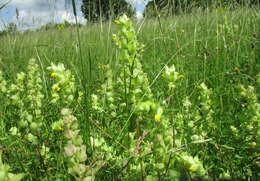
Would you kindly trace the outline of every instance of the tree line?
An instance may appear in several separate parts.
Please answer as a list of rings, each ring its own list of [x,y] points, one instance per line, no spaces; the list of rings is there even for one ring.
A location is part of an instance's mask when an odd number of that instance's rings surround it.
[[[148,16],[155,16],[159,13],[162,13],[166,15],[172,15],[180,13],[187,13],[191,11],[195,8],[200,8],[204,9],[209,8],[225,7],[229,7],[234,8],[238,6],[249,6],[259,4],[259,0],[150,0],[146,6],[145,15]],[[94,22],[100,20],[104,20],[113,19],[117,17],[121,14],[125,13],[129,16],[134,15],[134,11],[133,7],[124,0],[83,0],[82,8],[81,9],[86,19],[90,22]]]
[[[155,16],[159,13],[162,13],[166,15],[172,15],[182,13],[187,13],[191,12],[194,8],[199,8],[203,9],[212,8],[217,8],[221,7],[230,8],[234,8],[243,6],[247,7],[258,4],[259,6],[259,0],[153,0],[148,3],[146,7],[145,14],[149,16]]]

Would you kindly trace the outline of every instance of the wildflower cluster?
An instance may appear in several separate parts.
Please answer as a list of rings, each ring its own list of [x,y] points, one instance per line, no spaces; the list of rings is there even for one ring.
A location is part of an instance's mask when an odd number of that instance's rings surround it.
[[[148,124],[149,123],[145,119],[150,119],[147,113],[157,108],[157,106],[153,99],[153,96],[150,88],[148,79],[146,73],[143,72],[141,64],[139,60],[141,56],[143,45],[139,44],[136,37],[135,31],[131,21],[126,15],[122,15],[116,22],[121,27],[121,31],[117,35],[113,35],[113,38],[119,50],[118,55],[118,62],[115,66],[115,70],[118,72],[115,76],[110,68],[106,74],[107,79],[105,83],[100,87],[102,88],[96,92],[98,93],[92,96],[92,108],[99,111],[101,113],[102,111],[103,116],[99,115],[98,118],[105,119],[101,121],[106,124],[113,122],[114,127],[118,125],[123,126],[125,123],[121,121],[115,121],[119,119],[124,120],[128,120],[129,116],[133,118],[138,114],[137,118],[130,123],[134,128],[137,122],[144,121]],[[147,116],[143,116],[144,112]],[[129,115],[133,112],[132,116]],[[159,118],[157,115],[157,120]]]
[[[167,91],[171,92],[174,91],[175,87],[176,89],[176,84],[179,79],[184,78],[184,76],[178,72],[176,70],[175,66],[173,65],[170,67],[166,66],[165,69],[165,70],[162,76],[163,76],[164,79],[168,82],[168,86],[169,90]]]
[[[175,145],[174,137],[175,131],[169,120],[173,117],[164,115],[170,112],[172,104],[164,103],[162,104],[156,101],[149,86],[149,81],[147,75],[143,72],[140,60],[143,45],[138,43],[132,23],[126,16],[123,16],[115,23],[121,26],[121,31],[116,35],[112,36],[119,50],[118,55],[118,62],[115,69],[118,74],[113,74],[111,68],[107,72],[107,80],[101,87],[97,94],[92,95],[92,109],[100,113],[97,115],[92,114],[92,119],[99,120],[105,126],[115,127],[120,130],[124,129],[123,125],[128,124],[128,134],[122,135],[123,144],[129,149],[130,153],[124,152],[117,156],[117,160],[121,160],[125,157],[132,158],[127,161],[127,174],[125,174],[124,179],[129,179],[134,176],[138,175],[145,179],[159,179],[159,173],[163,173],[168,176],[173,177],[178,170],[175,169],[174,161],[178,158],[168,153]],[[168,95],[173,94],[178,80],[185,77],[177,72],[173,64],[171,67],[166,66],[163,76],[168,82]],[[195,168],[192,172],[200,173],[204,173],[201,164],[197,158],[189,157],[188,161],[194,159],[191,165]],[[186,160],[183,155],[183,159],[180,159],[181,165]],[[126,120],[130,120],[130,124],[122,122]],[[114,154],[110,151],[112,155]]]
[[[214,138],[218,134],[217,127],[217,123],[213,120],[213,116],[214,112],[212,106],[212,101],[211,97],[213,93],[211,89],[209,89],[205,83],[202,83],[198,86],[197,86],[199,94],[197,99],[198,105],[195,110],[191,110],[191,102],[186,98],[183,103],[184,107],[185,113],[191,115],[186,115],[183,117],[187,120],[184,121],[188,124],[187,133],[184,133],[186,143],[191,144],[189,147],[191,151],[191,153],[199,156],[199,158],[203,158],[203,161],[205,165],[209,166],[211,163],[205,155],[207,155],[213,150],[210,142],[212,138]],[[200,176],[205,177],[205,172],[200,170],[199,169]]]
[[[240,87],[242,99],[243,99],[246,101],[244,107],[244,108],[246,111],[244,112],[245,116],[245,119],[241,121],[241,125],[239,125],[239,129],[243,128],[243,130],[247,132],[246,136],[246,140],[248,141],[249,146],[253,148],[256,147],[257,147],[257,142],[259,145],[260,137],[260,132],[258,127],[260,123],[260,104],[258,103],[258,99],[255,92],[255,88],[251,86],[248,86],[246,89],[245,87],[241,85]]]
[[[199,105],[195,109],[191,106],[193,105],[188,96],[183,101],[182,106],[183,104],[183,111],[182,113],[178,113],[176,118],[177,126],[177,130],[180,136],[178,137],[182,140],[181,142],[185,143],[193,141],[197,141],[201,140],[206,139],[211,136],[210,132],[212,131],[213,132],[216,127],[216,126],[213,120],[213,116],[214,112],[212,108],[212,104],[211,100],[212,90],[207,87],[205,83],[201,83],[197,88],[199,93],[197,100]]]
[[[26,73],[22,72],[17,74],[13,83],[4,79],[4,75],[0,70],[0,99],[4,102],[0,106],[0,181],[39,180],[75,180],[79,181],[102,180],[143,180],[147,181],[160,180],[205,180],[214,179],[250,180],[259,177],[258,171],[260,166],[259,155],[259,129],[260,111],[259,98],[257,94],[260,74],[256,78],[256,87],[239,85],[239,95],[234,96],[235,101],[242,104],[232,105],[233,117],[223,123],[217,115],[221,112],[214,98],[220,96],[213,93],[213,88],[208,88],[204,82],[197,86],[194,90],[182,100],[178,96],[181,79],[185,77],[178,72],[174,65],[166,66],[162,76],[166,83],[163,92],[157,92],[161,101],[157,101],[151,89],[147,74],[143,70],[141,60],[143,45],[139,43],[131,20],[124,14],[116,22],[121,28],[118,34],[113,36],[117,49],[115,64],[106,65],[105,81],[86,104],[92,106],[87,108],[90,114],[84,115],[78,115],[78,105],[83,102],[82,93],[78,92],[74,75],[62,64],[48,66],[49,76],[46,80],[34,58],[29,61]],[[88,136],[82,136],[85,131],[83,125],[89,123]],[[223,26],[221,31],[228,31],[229,35],[234,32],[228,28]],[[4,144],[4,159],[7,164],[2,164],[2,149]],[[25,174],[13,174],[13,173],[28,172]],[[84,118],[90,120],[85,123]]]
[[[32,132],[34,133],[39,132],[43,123],[42,122],[44,118],[42,114],[42,104],[44,97],[43,92],[42,94],[43,88],[43,84],[40,72],[39,67],[36,63],[34,58],[29,61],[28,67],[27,84],[26,89],[27,87],[27,95],[28,105],[26,105],[29,114],[27,115],[31,115],[32,119],[30,122],[30,127]]]
[[[59,65],[52,64],[51,65],[48,69],[50,72],[50,76],[52,80],[53,78],[53,83],[51,87],[51,102],[52,104],[56,104],[65,107],[69,107],[74,100],[74,96],[76,91],[75,84],[75,79],[74,77],[69,70],[66,70],[63,64],[57,64]],[[52,124],[53,131],[54,130],[59,131],[63,131],[64,129],[64,121],[65,120],[61,119]]]
[[[201,161],[199,160],[198,156],[193,156],[188,152],[183,152],[182,150],[183,146],[191,143],[191,132],[194,131],[194,125],[191,126],[192,117],[191,112],[191,108],[192,104],[187,96],[183,102],[184,112],[173,112],[175,90],[179,84],[179,80],[181,80],[185,76],[176,71],[174,64],[170,67],[166,66],[164,72],[162,76],[168,84],[168,91],[165,91],[166,100],[162,103],[165,108],[165,115],[169,123],[163,127],[160,133],[161,135],[161,142],[164,141],[165,145],[160,145],[160,148],[167,148],[159,155],[165,155],[161,156],[165,162],[164,170],[166,170],[167,175],[173,179],[179,179],[184,169],[188,173],[191,178],[201,177],[199,178],[206,177],[206,172]],[[171,156],[164,156],[167,154]]]
[[[122,15],[116,22],[121,27],[121,31],[117,35],[113,35],[113,38],[119,50],[118,55],[119,64],[118,66],[119,70],[119,74],[116,79],[115,84],[122,88],[121,95],[126,95],[121,99],[125,101],[124,102],[128,111],[134,109],[138,112],[148,112],[156,107],[156,103],[154,102],[153,97],[151,90],[149,86],[149,81],[147,77],[147,74],[143,72],[142,68],[142,64],[140,62],[141,54],[144,46],[138,42],[135,31],[133,27],[132,22],[126,15]]]
[[[19,117],[18,124],[19,128],[23,130],[27,135],[27,139],[31,142],[35,144],[37,143],[37,136],[41,130],[42,122],[44,118],[42,114],[42,103],[44,96],[42,92],[43,87],[43,83],[41,79],[41,75],[39,70],[39,66],[36,64],[35,59],[30,59],[27,69],[28,70],[27,75],[23,72],[17,74],[15,82],[8,87],[2,89],[7,95],[7,97],[9,104],[15,106]],[[20,135],[18,127],[12,127],[10,130],[12,135]],[[2,85],[6,84],[3,80]]]
[[[197,176],[205,176],[206,174],[206,170],[204,168],[203,163],[199,160],[198,156],[193,157],[188,154],[187,152],[183,152],[181,153],[177,153],[178,157],[177,159],[181,166],[190,173],[192,178],[196,177]]]
[[[52,85],[51,89],[52,89],[51,93],[51,97],[52,97],[51,103],[56,104],[60,103],[63,104],[70,104],[72,103],[74,99],[74,95],[76,90],[75,83],[75,79],[74,77],[69,70],[66,70],[63,64],[57,64],[59,65],[52,64],[51,65],[48,69],[50,72],[50,74],[51,78],[56,82]]]
[[[206,130],[214,131],[215,128],[216,130],[216,125],[214,124],[213,117],[214,112],[212,108],[212,102],[211,100],[212,90],[207,87],[205,83],[201,83],[198,87],[199,91],[199,95],[198,100],[200,103],[199,107],[200,107],[197,113],[195,126],[197,130],[198,134],[199,132],[203,135],[201,136],[208,136],[209,132],[203,132]]]
[[[87,158],[86,151],[86,147],[83,143],[83,141],[81,135],[79,135],[80,129],[79,131],[79,126],[77,120],[77,118],[73,116],[71,110],[67,108],[63,108],[61,111],[62,119],[64,122],[64,133],[67,140],[66,144],[64,148],[65,155],[68,159],[68,170],[69,174],[73,175],[77,180],[84,180],[87,171],[86,166],[84,163],[85,162]]]
[[[25,81],[26,79],[26,74],[22,72],[20,73],[18,73],[15,80],[15,83],[10,84],[6,92],[7,96],[9,99],[9,104],[12,104],[18,107],[22,108],[24,105],[23,100],[23,96],[26,89]]]
[[[97,95],[92,95],[92,108],[102,113],[92,119],[101,119],[101,123],[109,124],[110,123],[118,129],[123,130],[125,125],[127,125],[128,134],[123,133],[122,140],[125,140],[124,145],[129,148],[130,152],[120,157],[132,157],[131,162],[127,163],[128,168],[127,170],[133,174],[142,172],[144,173],[146,169],[151,170],[155,167],[159,167],[154,159],[156,150],[151,155],[151,150],[159,146],[157,143],[161,135],[157,136],[153,130],[156,130],[162,120],[163,108],[155,101],[149,85],[149,81],[147,75],[143,70],[140,60],[143,45],[139,44],[137,40],[136,34],[131,21],[127,16],[123,15],[115,23],[122,27],[118,34],[112,36],[118,49],[118,62],[115,66],[115,70],[119,73],[113,75],[111,70],[108,70],[107,75],[107,81],[102,86]],[[144,162],[142,161],[143,157],[147,157],[150,161]],[[142,138],[142,142],[138,140]],[[128,174],[129,177],[132,174]],[[125,121],[130,121],[129,123]]]
[[[105,114],[107,118],[111,120],[116,118],[119,113],[120,115],[120,113],[117,108],[116,101],[117,98],[116,97],[114,94],[113,75],[111,70],[108,70],[106,73],[107,81],[101,85],[101,89],[99,90],[98,91],[99,94],[94,94],[91,96],[92,102],[92,107],[95,112],[96,116],[98,116],[98,117],[103,114]],[[108,106],[103,106],[104,104]],[[124,106],[123,104],[122,108]]]
[[[11,105],[15,107],[17,109],[14,109],[16,114],[19,116],[18,124],[20,128],[27,128],[30,121],[32,121],[32,116],[27,112],[24,101],[23,99],[25,94],[26,88],[25,82],[26,78],[26,74],[22,72],[20,73],[18,73],[15,80],[15,83],[9,83],[9,85],[7,85],[5,81],[3,79],[3,84],[6,84],[5,87],[7,88],[1,93],[4,93],[6,101],[9,106]],[[19,131],[17,127],[16,126],[11,128],[11,131],[13,135],[19,134]]]
[[[86,147],[83,143],[82,136],[78,133],[80,132],[79,128],[79,124],[77,118],[73,116],[71,108],[69,108],[74,101],[74,96],[76,91],[75,84],[75,79],[69,70],[66,70],[63,64],[54,65],[56,64],[52,64],[48,69],[51,73],[50,72],[50,76],[53,80],[52,91],[52,95],[51,93],[52,98],[51,103],[56,104],[60,104],[64,106],[61,110],[61,119],[53,123],[52,126],[53,130],[59,131],[63,131],[66,143],[64,146],[64,156],[67,157],[68,172],[76,178],[76,180],[80,180],[80,181],[85,179],[87,169],[84,163],[87,158],[86,151]]]
[[[237,116],[238,120],[229,126],[231,135],[230,136],[234,139],[227,140],[227,144],[232,145],[232,149],[236,150],[236,157],[233,158],[237,162],[241,162],[250,165],[245,171],[239,169],[239,166],[234,166],[237,170],[236,172],[232,173],[235,178],[243,177],[248,176],[252,176],[252,174],[255,170],[260,168],[260,164],[259,159],[256,158],[259,156],[258,150],[259,152],[260,133],[259,129],[260,121],[260,106],[257,95],[255,92],[255,87],[251,86],[246,87],[241,84],[239,87],[242,105],[241,103],[240,107],[243,111]],[[245,153],[249,156],[243,157]]]

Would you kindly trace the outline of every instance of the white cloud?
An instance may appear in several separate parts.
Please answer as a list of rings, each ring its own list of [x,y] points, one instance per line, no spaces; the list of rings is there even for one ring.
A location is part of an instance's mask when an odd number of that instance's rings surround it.
[[[150,1],[152,0],[125,0],[130,3],[135,7],[138,6],[144,6]]]
[[[12,0],[10,4],[4,9],[0,11],[0,31],[1,29],[1,23],[6,24],[12,22],[16,23],[19,29],[37,28],[49,22],[58,23],[65,21],[65,20],[71,23],[75,23],[75,19],[73,13],[71,4],[71,0]],[[145,6],[150,0],[125,0],[132,4],[136,8],[137,12],[136,16],[140,19],[142,18],[142,13]],[[80,8],[82,0],[76,0],[77,11],[78,15],[78,19],[80,23],[85,24],[86,22],[83,16]],[[19,12],[19,20],[17,21],[15,10],[17,8]]]
[[[136,18],[139,20],[143,19],[143,12],[147,3],[152,0],[125,0],[128,2],[131,4],[132,4],[133,7],[135,7],[136,13]]]
[[[0,16],[2,15],[3,17],[7,16],[8,13],[13,12],[11,16],[12,17],[4,18],[9,22],[13,22],[17,23],[19,28],[22,29],[33,28],[37,28],[47,23],[52,22],[57,23],[64,22],[65,20],[71,23],[75,23],[75,20],[71,6],[66,6],[66,2],[70,2],[72,1],[64,0],[12,0],[10,4],[5,8],[5,12],[1,12]],[[81,0],[78,0],[76,6],[77,4],[78,21],[83,24],[87,23],[86,22],[80,10],[81,2]],[[15,10],[17,7],[19,14],[19,18],[17,22],[17,20]]]
[[[136,14],[136,18],[139,20],[143,19],[143,13],[139,11],[137,11]]]

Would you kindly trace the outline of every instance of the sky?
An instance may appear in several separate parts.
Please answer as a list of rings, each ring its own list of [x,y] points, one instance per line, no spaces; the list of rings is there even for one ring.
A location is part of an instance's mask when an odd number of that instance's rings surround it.
[[[2,30],[8,23],[12,22],[16,24],[20,30],[26,29],[31,28],[29,29],[34,29],[39,27],[45,24],[50,22],[55,23],[60,23],[65,21],[65,20],[73,24],[75,21],[72,10],[71,4],[71,0],[11,0],[11,2],[4,8],[0,10],[0,30]],[[133,7],[136,9],[136,15],[138,18],[142,18],[142,12],[144,11],[146,3],[150,0],[125,0],[134,6]],[[80,23],[85,24],[86,22],[81,11],[80,12],[80,8],[82,1],[80,0],[76,0],[78,19]],[[9,0],[0,0],[0,5],[8,1]],[[16,10],[18,8],[19,15],[19,19],[17,19]]]

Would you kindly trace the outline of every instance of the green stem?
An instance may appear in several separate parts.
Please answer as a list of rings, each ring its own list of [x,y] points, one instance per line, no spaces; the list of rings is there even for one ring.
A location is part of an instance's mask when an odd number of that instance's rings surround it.
[[[139,140],[140,137],[141,139],[141,129],[139,120],[137,120],[136,125],[137,123],[136,127],[137,139],[137,143]],[[144,168],[143,159],[144,158],[140,157],[140,161],[141,171],[141,181],[144,180],[144,175],[145,171]],[[142,151],[142,149],[140,148],[139,147],[140,151],[139,150],[140,154]],[[141,142],[140,145],[141,146]]]

